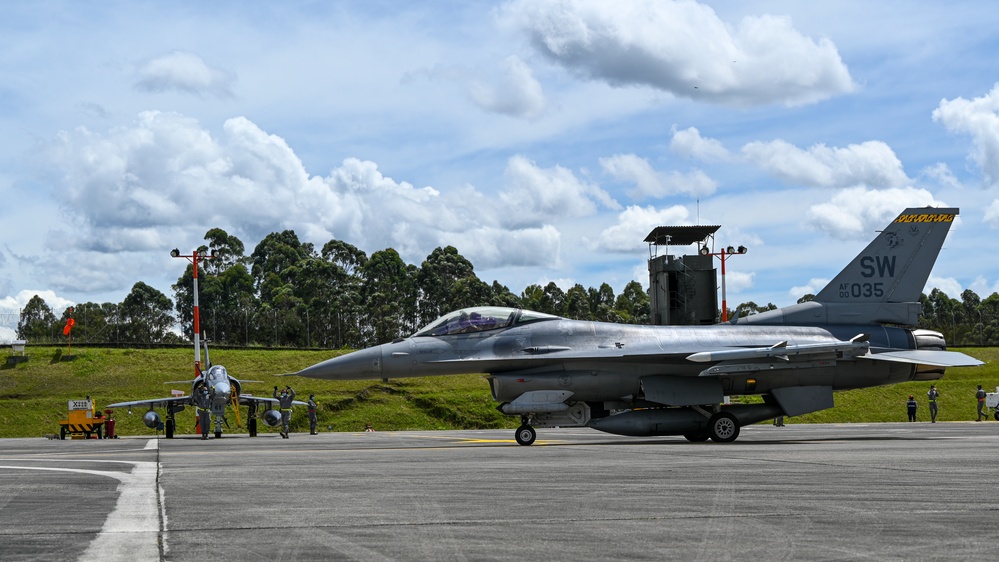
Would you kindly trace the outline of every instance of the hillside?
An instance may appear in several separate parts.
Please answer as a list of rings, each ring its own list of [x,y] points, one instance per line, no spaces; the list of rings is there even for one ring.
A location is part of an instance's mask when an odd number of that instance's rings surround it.
[[[292,385],[304,402],[314,392],[319,405],[319,428],[324,431],[361,431],[368,422],[377,430],[515,428],[520,420],[499,414],[482,375],[401,379],[383,381],[324,381],[276,375],[295,371],[340,353],[332,351],[300,351],[252,349],[212,350],[213,361],[224,365],[236,378],[263,381],[244,385],[244,392],[269,396],[274,386]],[[131,349],[75,348],[76,361],[61,361],[62,347],[29,347],[29,361],[14,366],[0,365],[0,437],[36,437],[59,432],[58,420],[65,419],[68,400],[92,396],[100,407],[115,402],[169,396],[172,389],[189,391],[189,385],[164,383],[193,378],[193,352],[189,349]],[[898,385],[836,393],[836,408],[790,419],[788,423],[879,422],[905,421],[905,400],[912,393],[920,401],[919,420],[929,420],[925,396],[931,383],[907,383]],[[974,393],[977,384],[992,392],[999,383],[999,348],[969,348],[960,350],[987,362],[983,367],[951,369],[937,384],[941,393],[939,421],[973,420],[975,416]],[[123,435],[155,435],[141,423],[141,411],[117,411],[118,432]],[[178,433],[194,433],[194,412],[186,410],[178,416]],[[297,408],[292,420],[293,432],[309,431],[305,408]],[[236,420],[230,415],[231,431],[246,432],[235,428]],[[261,426],[261,432],[277,430]],[[245,426],[245,407],[242,416]]]

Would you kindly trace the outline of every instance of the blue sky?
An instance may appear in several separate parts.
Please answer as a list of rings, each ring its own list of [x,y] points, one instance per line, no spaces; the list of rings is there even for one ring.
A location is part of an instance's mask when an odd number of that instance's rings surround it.
[[[782,2],[544,1],[499,2],[46,2],[5,4],[0,29],[0,310],[15,311],[37,293],[59,312],[74,302],[120,302],[138,280],[167,293],[184,269],[168,252],[197,248],[209,228],[220,227],[244,240],[248,254],[266,233],[288,229],[318,246],[337,237],[370,253],[393,246],[408,263],[419,264],[436,246],[453,245],[475,265],[479,277],[520,291],[531,283],[595,286],[608,281],[618,292],[632,279],[648,285],[644,236],[657,225],[719,224],[718,245],[747,245],[750,253],[728,262],[728,302],[791,304],[805,292],[815,292],[906,206],[957,206],[962,211],[929,282],[956,298],[968,287],[984,297],[999,289],[999,267],[989,248],[999,224],[999,14],[987,2],[825,3]]]

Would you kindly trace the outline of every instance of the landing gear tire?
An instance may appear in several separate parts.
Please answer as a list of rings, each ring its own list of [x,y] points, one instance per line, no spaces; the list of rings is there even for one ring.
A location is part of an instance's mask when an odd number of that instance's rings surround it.
[[[248,424],[249,430],[249,436],[253,437],[257,436],[257,419],[250,419]]]
[[[997,410],[994,414],[994,419],[997,421],[999,421],[999,410]]]
[[[725,412],[720,412],[713,415],[710,419],[708,425],[708,432],[712,441],[722,443],[726,443],[734,441],[738,437],[740,429],[738,421],[732,414]]]
[[[531,445],[535,442],[537,434],[533,427],[527,425],[523,425],[517,429],[515,433],[515,438],[518,444],[525,446]]]
[[[174,435],[175,425],[174,420],[168,419],[165,423],[165,435],[167,439],[172,439]]]
[[[222,437],[222,432],[220,431],[216,431],[215,434],[214,433],[216,439],[218,439]]]
[[[683,435],[685,439],[691,442],[706,442],[709,438],[709,434],[705,429],[700,431],[687,433]]]

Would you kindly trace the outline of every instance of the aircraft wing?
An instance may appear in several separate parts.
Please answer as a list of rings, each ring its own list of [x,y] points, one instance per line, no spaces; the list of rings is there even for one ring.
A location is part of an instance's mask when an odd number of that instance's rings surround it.
[[[257,396],[250,394],[243,394],[239,396],[239,403],[242,405],[247,405],[252,402],[257,404],[264,403],[275,405],[279,404],[279,400],[268,397]],[[295,400],[293,402],[294,405],[307,406],[307,402]]]
[[[105,408],[131,408],[137,406],[147,406],[151,408],[162,407],[166,407],[179,404],[188,405],[191,403],[191,396],[175,396],[163,398],[140,400],[136,401],[122,402],[106,405]]]

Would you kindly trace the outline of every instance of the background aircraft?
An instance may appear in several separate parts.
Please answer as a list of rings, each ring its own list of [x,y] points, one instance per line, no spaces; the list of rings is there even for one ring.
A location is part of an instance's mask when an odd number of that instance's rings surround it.
[[[494,307],[464,309],[444,316],[410,337],[330,359],[293,374],[301,376],[337,380],[390,378],[484,372],[501,413],[522,417],[515,434],[518,444],[531,445],[536,439],[535,427],[588,427],[615,434],[639,436],[682,435],[690,441],[730,442],[737,438],[741,426],[781,416],[794,416],[833,407],[833,391],[912,381],[936,380],[943,376],[945,367],[981,365],[980,361],[961,353],[947,351],[942,333],[914,328],[920,312],[919,297],[950,227],[959,212],[956,208],[906,209],[873,240],[814,300],[723,324],[704,326],[649,326],[577,321],[525,310]],[[760,395],[760,404],[723,404],[730,395]]]
[[[248,405],[248,428],[251,436],[256,436],[258,416],[266,425],[273,427],[281,423],[281,413],[272,407],[278,404],[277,399],[242,394],[242,383],[263,381],[241,381],[229,375],[224,366],[211,364],[206,341],[204,349],[206,361],[209,367],[206,373],[201,371],[201,339],[198,297],[198,259],[210,259],[214,256],[201,255],[197,250],[189,256],[182,256],[176,248],[170,254],[176,258],[185,258],[193,262],[193,326],[195,379],[188,381],[170,381],[165,384],[190,384],[190,395],[175,396],[110,404],[108,408],[128,408],[129,414],[134,406],[148,406],[149,410],[143,415],[143,423],[151,429],[161,429],[161,418],[154,409],[158,407],[166,409],[165,436],[172,439],[176,428],[175,414],[184,410],[187,405],[195,406],[194,398],[197,392],[206,387],[211,391],[210,411],[215,424],[214,433],[216,438],[221,438],[223,424],[228,425],[225,418],[225,412],[228,405],[232,405],[239,425],[240,405]],[[257,409],[261,406],[266,406],[258,415]],[[298,405],[308,405],[304,402],[293,401]]]
[[[209,368],[202,373],[199,368],[196,378],[188,381],[169,381],[164,384],[190,384],[190,394],[186,395],[108,404],[107,408],[128,408],[130,414],[133,407],[149,407],[143,418],[143,424],[152,429],[164,429],[166,438],[173,438],[176,428],[176,414],[184,410],[186,406],[195,406],[194,397],[204,386],[212,390],[210,408],[215,438],[221,438],[223,431],[223,424],[228,426],[225,416],[227,407],[232,406],[236,416],[237,426],[241,425],[239,405],[248,405],[248,428],[250,436],[257,436],[257,419],[261,419],[266,426],[275,427],[281,423],[281,412],[275,408],[278,404],[278,400],[268,397],[262,397],[242,393],[242,384],[261,381],[241,381],[229,375],[225,367],[221,365],[211,365],[206,343],[205,347],[206,359]],[[161,425],[162,419],[154,408],[164,408],[166,412],[166,422]],[[297,405],[308,405],[304,402],[293,401]]]

